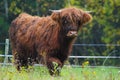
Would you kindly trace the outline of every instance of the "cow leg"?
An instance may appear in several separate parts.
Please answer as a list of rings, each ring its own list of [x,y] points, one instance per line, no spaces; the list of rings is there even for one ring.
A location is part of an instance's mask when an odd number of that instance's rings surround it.
[[[23,70],[21,68],[27,69],[28,68],[28,64],[27,59],[23,59],[17,52],[14,54],[14,63],[16,67],[17,70],[19,71]]]
[[[17,58],[16,60],[15,58],[15,62],[14,62],[18,71],[21,71],[23,69],[21,68],[27,69],[28,67],[27,60]]]
[[[63,65],[59,59],[57,58],[49,58],[47,61],[47,67],[49,71],[50,75],[55,76],[59,76]]]
[[[21,65],[19,57],[17,53],[17,51],[14,55],[14,63],[16,67],[16,68],[19,72],[21,69],[20,70],[20,65]]]
[[[12,52],[14,59],[14,64],[17,70],[20,71],[20,63],[19,56],[15,48],[12,46]]]

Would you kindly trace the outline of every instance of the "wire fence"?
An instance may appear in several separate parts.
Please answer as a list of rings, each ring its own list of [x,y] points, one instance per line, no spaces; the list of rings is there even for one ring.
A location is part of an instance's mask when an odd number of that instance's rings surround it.
[[[3,65],[14,65],[12,63],[8,63],[8,59],[14,57],[11,55],[9,55],[9,47],[10,43],[9,45],[9,39],[7,39],[6,38],[5,43],[0,43],[0,45],[5,45],[5,53],[4,54],[0,54],[0,57],[4,57],[4,61],[1,63],[0,64]],[[107,55],[109,56],[69,56],[70,59],[84,59],[88,58],[99,59],[97,58],[101,59],[105,59],[103,63],[104,64],[107,59],[120,59],[120,56],[113,56]],[[104,46],[120,46],[120,44],[73,44],[73,46],[85,46],[89,47],[88,46],[90,47],[95,46],[93,47],[99,46],[97,47]],[[80,68],[80,65],[72,65],[70,66],[76,67],[74,66],[78,67],[79,66]],[[115,49],[112,53],[116,51]],[[37,65],[36,63],[35,65]],[[92,67],[92,66],[91,65],[91,67]],[[94,66],[93,65],[93,67],[94,67]],[[97,67],[97,66],[96,65],[96,67]],[[110,66],[109,65],[109,67],[110,67]],[[118,68],[118,67],[117,66],[117,68]],[[119,68],[120,68],[120,67],[119,66]]]

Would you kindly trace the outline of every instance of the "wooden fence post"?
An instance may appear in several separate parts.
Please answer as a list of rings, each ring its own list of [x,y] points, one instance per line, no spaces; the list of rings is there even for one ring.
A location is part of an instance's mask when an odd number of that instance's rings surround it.
[[[7,57],[9,50],[9,39],[6,39],[5,42],[5,53],[4,64],[2,65],[6,65],[7,62],[8,64],[8,55]]]

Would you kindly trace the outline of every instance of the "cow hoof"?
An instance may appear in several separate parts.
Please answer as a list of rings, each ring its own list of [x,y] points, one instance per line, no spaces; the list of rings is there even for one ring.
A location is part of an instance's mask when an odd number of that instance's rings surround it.
[[[53,69],[51,69],[50,74],[53,76],[60,76],[61,67],[60,67],[58,63],[54,62],[52,62],[53,66]]]

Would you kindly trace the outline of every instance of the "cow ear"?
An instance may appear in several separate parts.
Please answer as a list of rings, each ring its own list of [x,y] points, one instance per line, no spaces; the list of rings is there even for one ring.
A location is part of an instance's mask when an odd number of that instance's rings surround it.
[[[56,21],[59,21],[60,16],[60,12],[53,12],[51,16],[52,19]]]
[[[92,20],[92,16],[88,13],[84,12],[86,13],[83,13],[83,24],[85,24],[91,21]]]

